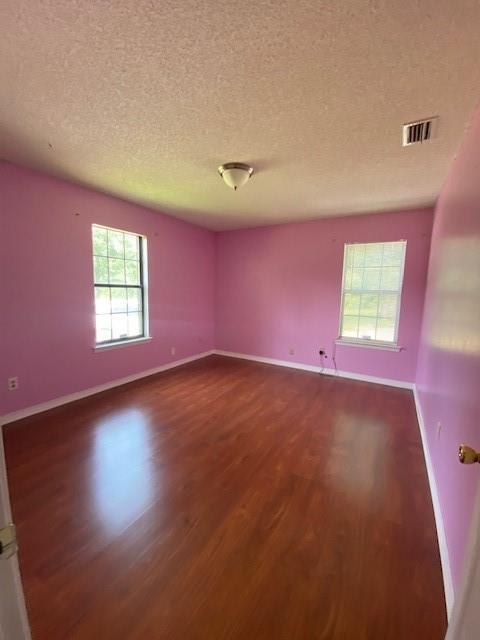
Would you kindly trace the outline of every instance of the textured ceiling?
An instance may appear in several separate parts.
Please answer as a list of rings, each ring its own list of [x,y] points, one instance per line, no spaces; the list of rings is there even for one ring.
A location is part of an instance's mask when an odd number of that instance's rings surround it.
[[[434,202],[480,94],[480,2],[464,0],[358,0],[330,2],[315,0],[257,1],[141,0],[3,0],[0,7],[0,157],[139,202],[214,229],[242,227],[340,214],[429,205]],[[439,114],[438,138],[410,149],[401,147],[401,123]],[[248,162],[257,170],[250,182],[236,194],[225,186],[216,172],[219,164],[232,160]]]

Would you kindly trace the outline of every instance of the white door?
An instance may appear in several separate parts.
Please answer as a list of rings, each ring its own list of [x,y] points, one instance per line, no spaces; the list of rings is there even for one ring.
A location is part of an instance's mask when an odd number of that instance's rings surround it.
[[[30,634],[18,564],[16,553],[10,557],[8,547],[6,547],[0,558],[0,640],[30,640]],[[11,515],[4,454],[2,430],[0,426],[0,529],[6,528],[11,521]]]
[[[476,465],[479,476],[476,503],[473,514],[469,541],[466,552],[462,583],[460,592],[456,599],[452,614],[451,620],[445,640],[477,640],[480,636],[480,624],[479,620],[480,602],[480,465]]]

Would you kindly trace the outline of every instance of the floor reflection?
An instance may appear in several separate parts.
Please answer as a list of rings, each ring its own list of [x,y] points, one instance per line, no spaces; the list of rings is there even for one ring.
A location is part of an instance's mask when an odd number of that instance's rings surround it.
[[[388,440],[388,425],[381,421],[371,417],[363,418],[356,413],[339,411],[334,419],[332,427],[332,436],[329,454],[325,467],[326,475],[335,486],[335,490],[357,500],[371,501],[381,497],[385,489],[384,478],[385,464],[390,462],[390,452]]]
[[[91,477],[92,483],[93,502],[102,525],[111,534],[119,533],[138,518],[151,503],[154,497],[154,477],[155,471],[151,456],[151,445],[148,419],[138,410],[129,409],[116,414],[97,426],[94,435]]]

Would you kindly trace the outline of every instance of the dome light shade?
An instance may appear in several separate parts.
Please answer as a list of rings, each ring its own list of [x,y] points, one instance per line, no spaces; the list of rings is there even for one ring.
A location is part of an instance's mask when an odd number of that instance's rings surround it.
[[[226,185],[235,190],[235,191],[244,185],[252,175],[254,171],[252,167],[243,163],[235,162],[231,162],[221,165],[218,169],[219,174],[223,179]]]

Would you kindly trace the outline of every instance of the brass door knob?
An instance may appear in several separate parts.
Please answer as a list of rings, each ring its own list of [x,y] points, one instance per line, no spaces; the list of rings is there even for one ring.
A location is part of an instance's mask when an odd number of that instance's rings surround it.
[[[459,460],[462,464],[472,464],[477,462],[480,463],[480,453],[476,451],[472,448],[466,445],[462,444],[459,448],[458,454]]]

